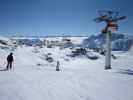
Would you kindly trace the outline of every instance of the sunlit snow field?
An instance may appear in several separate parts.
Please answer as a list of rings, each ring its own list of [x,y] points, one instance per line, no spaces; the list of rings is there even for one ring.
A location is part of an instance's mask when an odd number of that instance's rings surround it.
[[[93,53],[100,58],[97,60],[91,60],[82,56],[73,58],[65,56],[71,52],[70,48],[63,49],[59,49],[59,47],[49,48],[44,47],[42,48],[33,47],[25,46],[19,46],[14,52],[14,59],[13,69],[8,71],[4,71],[4,68],[6,68],[6,56],[11,52],[7,50],[0,49],[0,70],[1,68],[0,75],[0,100],[133,100],[133,49],[127,52],[112,52],[118,59],[112,59],[112,70],[104,70],[105,57],[95,52],[89,52]],[[44,55],[51,52],[53,59],[54,57],[54,62],[50,63],[44,60]],[[60,63],[60,71],[56,71],[56,63],[58,60]]]

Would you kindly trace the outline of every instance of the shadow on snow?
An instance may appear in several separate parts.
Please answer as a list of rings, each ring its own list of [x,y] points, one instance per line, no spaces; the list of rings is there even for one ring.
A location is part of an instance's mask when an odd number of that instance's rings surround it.
[[[120,69],[120,71],[116,72],[122,74],[133,75],[133,70],[129,69]]]

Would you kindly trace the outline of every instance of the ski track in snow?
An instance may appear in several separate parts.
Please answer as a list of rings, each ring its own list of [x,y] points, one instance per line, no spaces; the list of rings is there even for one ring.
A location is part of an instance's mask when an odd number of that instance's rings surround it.
[[[54,72],[54,74],[50,72],[47,73],[38,71],[35,73],[37,74],[36,76],[32,75],[34,73],[24,72],[13,72],[16,71],[16,70],[9,72],[9,74],[7,72],[7,75],[5,74],[8,78],[8,75],[9,77],[7,81],[6,79],[4,83],[7,83],[7,85],[5,84],[4,87],[1,88],[1,90],[5,90],[4,92],[2,91],[1,96],[1,100],[21,100],[45,100],[43,99],[50,100],[52,99],[57,100],[66,100],[70,99],[74,100],[83,99],[84,97],[80,91],[81,90],[77,91],[76,90],[74,83],[75,85],[75,79],[71,78],[73,77],[68,75],[69,76],[62,77],[62,73],[60,72]],[[39,74],[40,72],[40,76]]]
[[[128,87],[132,85],[130,81],[127,85],[127,83],[128,79],[114,75],[111,74],[111,72],[100,72],[95,75],[91,71],[85,70],[86,71],[81,70],[69,71],[69,70],[65,72],[66,71],[59,72],[53,71],[56,69],[50,70],[44,70],[46,69],[38,70],[37,69],[32,67],[24,68],[20,67],[20,68],[9,71],[3,72],[0,73],[0,85],[1,83],[0,90],[0,100],[50,100],[77,100],[108,100],[123,100],[127,99],[128,100],[132,100],[132,96],[133,97],[130,92],[132,92],[132,90]],[[107,75],[106,77],[102,75],[102,73],[106,73]],[[131,94],[126,94],[130,97],[125,96],[126,92],[128,92]],[[122,96],[117,96],[119,91],[122,91],[118,94]],[[108,78],[112,79],[110,80],[106,79]],[[122,90],[116,90],[118,89],[116,88],[120,89]],[[125,91],[124,92],[125,89],[129,91]],[[109,73],[110,74],[112,75],[110,77]],[[118,84],[116,81],[118,81],[119,80]],[[129,80],[132,81],[133,83],[133,80]],[[112,77],[114,78],[109,78]]]

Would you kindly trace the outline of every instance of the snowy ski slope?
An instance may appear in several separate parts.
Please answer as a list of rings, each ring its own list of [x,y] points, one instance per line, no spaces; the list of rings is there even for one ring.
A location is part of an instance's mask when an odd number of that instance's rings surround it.
[[[0,49],[0,70],[1,68],[0,75],[0,100],[133,100],[133,55],[133,49],[126,53],[120,52],[113,52],[117,58],[116,60],[112,60],[112,70],[104,70],[104,56],[97,54],[100,58],[97,60],[91,60],[84,57],[70,58],[66,56],[68,54],[72,51],[68,48],[61,50],[57,47],[51,48],[45,48],[47,47],[42,48],[22,46],[18,46],[18,47],[14,52],[14,60],[15,58],[13,69],[8,71],[3,71],[6,66],[6,57],[10,51],[2,49]],[[50,63],[44,60],[44,55],[48,53],[52,53],[52,57],[54,58],[54,62]],[[55,71],[56,61],[60,61],[60,67],[61,71]]]

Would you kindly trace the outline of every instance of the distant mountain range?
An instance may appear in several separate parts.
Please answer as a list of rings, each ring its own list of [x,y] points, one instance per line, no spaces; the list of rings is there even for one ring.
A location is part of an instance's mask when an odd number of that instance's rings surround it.
[[[133,36],[126,35],[122,34],[119,34],[113,33],[111,37],[111,42],[112,50],[115,51],[127,51],[132,47],[133,43]],[[105,38],[105,34],[99,34],[97,35],[92,35],[83,41],[82,45],[85,47],[92,49],[99,48],[104,48],[105,46],[105,41],[106,43]]]
[[[59,39],[55,37],[64,37],[62,38],[66,37],[71,40],[71,41],[73,45],[66,46],[69,47],[83,47],[93,49],[101,48],[104,49],[105,47],[105,42],[106,44],[105,38],[105,34],[97,34],[99,35],[83,36],[55,36],[28,36],[12,37],[13,38],[7,37],[0,37],[0,46],[1,44],[4,45],[12,45],[10,44],[15,43],[19,45],[19,44],[32,45],[43,45],[45,44],[43,40],[39,40],[42,38],[50,38],[50,41],[55,42],[53,41],[57,42],[58,40]],[[113,51],[128,51],[133,45],[133,36],[129,35],[119,34],[113,33],[111,37],[111,46]],[[78,44],[74,44],[73,41],[77,41],[78,39],[79,43]],[[56,40],[53,39],[56,38]]]

